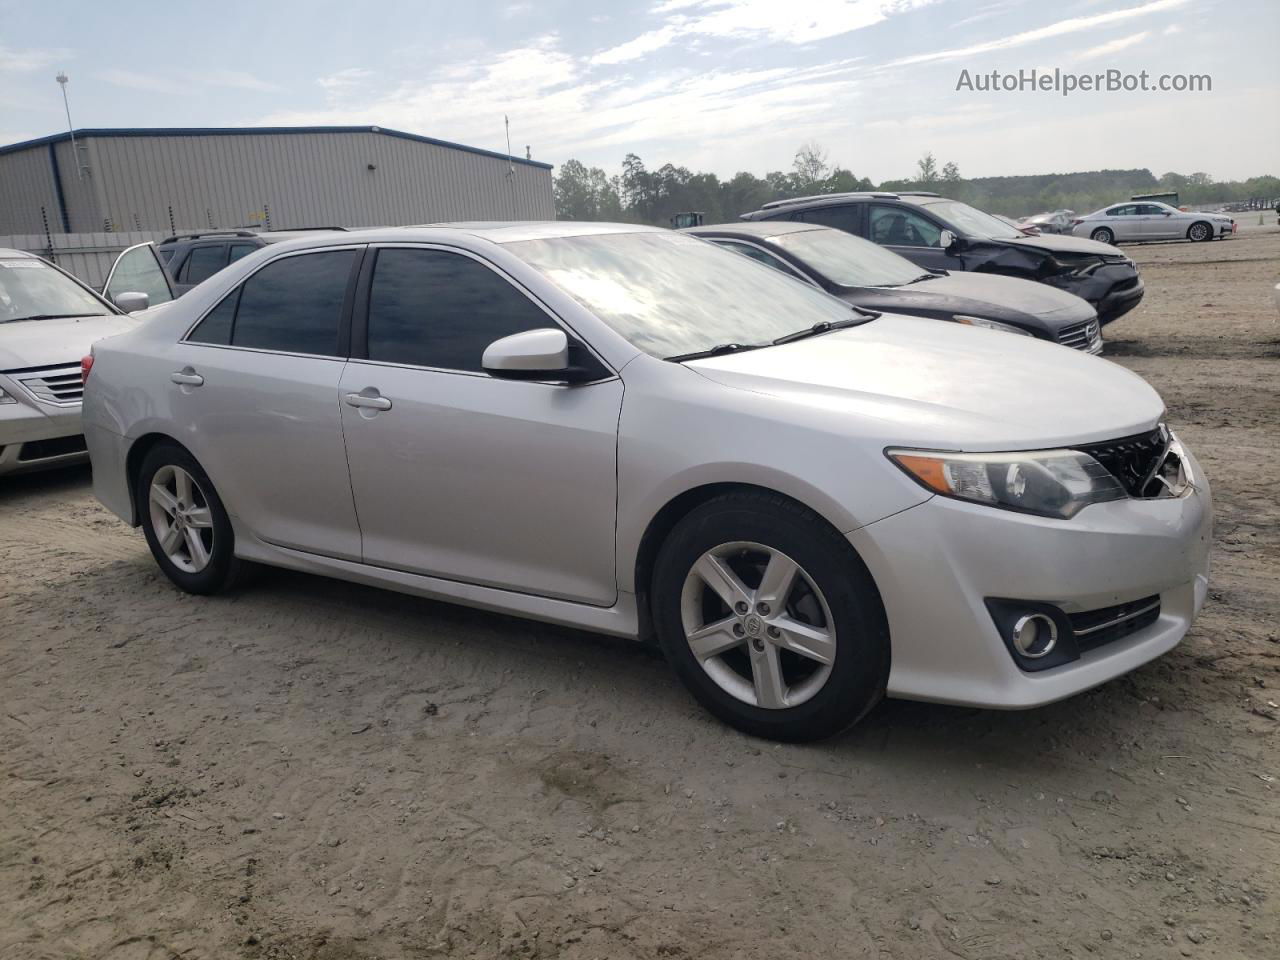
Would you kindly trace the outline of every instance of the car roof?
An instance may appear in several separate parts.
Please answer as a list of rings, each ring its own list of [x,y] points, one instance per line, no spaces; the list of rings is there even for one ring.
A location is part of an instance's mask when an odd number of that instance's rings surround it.
[[[792,221],[771,221],[765,220],[707,225],[685,228],[679,232],[696,235],[717,236],[729,236],[762,239],[793,233],[832,229],[821,224]]]
[[[948,199],[932,192],[920,191],[863,191],[827,194],[773,201],[754,211],[741,215],[743,221],[752,221],[775,216],[786,211],[831,206],[836,206],[877,200],[891,203],[897,201],[923,205]]]
[[[649,233],[674,234],[670,229],[634,224],[559,221],[474,221],[404,226],[350,229],[344,232],[301,232],[297,237],[278,244],[290,250],[316,249],[326,247],[373,243],[403,243],[407,242],[446,243],[460,234],[498,244],[512,243],[528,240],[600,235]]]
[[[42,259],[35,255],[25,251],[9,248],[0,248],[0,258],[10,259],[23,258],[27,258]]]

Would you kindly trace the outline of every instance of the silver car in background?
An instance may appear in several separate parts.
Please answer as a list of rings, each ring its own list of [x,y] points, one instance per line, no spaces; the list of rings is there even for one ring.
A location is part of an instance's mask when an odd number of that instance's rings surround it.
[[[717,716],[754,735],[796,740],[828,736],[854,723],[884,695],[1015,709],[1050,702],[1098,685],[1172,649],[1186,632],[1206,596],[1211,508],[1207,483],[1193,457],[1163,424],[1164,406],[1153,388],[1119,365],[1038,339],[909,316],[870,313],[698,237],[632,225],[530,222],[351,231],[266,247],[227,267],[129,333],[95,344],[83,415],[97,497],[128,524],[140,525],[159,567],[178,587],[200,595],[225,590],[250,560],[627,637],[656,635],[680,680]]]
[[[1206,241],[1231,235],[1236,229],[1234,220],[1226,215],[1183,211],[1162,202],[1142,201],[1116,204],[1074,220],[1071,232],[1078,237],[1083,237],[1107,244],[1164,240]]]
[[[0,476],[73,464],[88,459],[80,421],[82,389],[81,360],[96,340],[132,329],[135,324],[123,311],[50,262],[21,250],[0,249]],[[147,305],[140,300],[123,299],[125,306],[137,309]]]

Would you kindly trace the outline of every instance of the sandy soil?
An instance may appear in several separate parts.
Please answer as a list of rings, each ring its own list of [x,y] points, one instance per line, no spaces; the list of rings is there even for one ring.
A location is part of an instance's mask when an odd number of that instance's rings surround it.
[[[1252,229],[1225,243],[1135,246],[1149,292],[1140,309],[1108,328],[1111,356],[1149,378],[1167,398],[1171,422],[1198,453],[1213,480],[1219,517],[1212,600],[1188,639],[1169,657],[1071,702],[1019,715],[890,702],[839,741],[801,748],[754,741],[718,725],[692,703],[659,660],[634,645],[299,575],[271,572],[237,595],[203,600],[180,594],[158,574],[142,539],[95,505],[84,469],[0,484],[0,958],[371,958],[375,957],[786,958],[1280,957],[1280,510],[1274,473],[1280,442],[1280,329],[1268,290],[1280,277],[1280,231]]]

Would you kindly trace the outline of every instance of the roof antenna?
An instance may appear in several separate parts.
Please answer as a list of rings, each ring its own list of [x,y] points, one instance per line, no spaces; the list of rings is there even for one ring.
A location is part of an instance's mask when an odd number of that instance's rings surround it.
[[[505,175],[507,179],[511,196],[511,215],[513,220],[517,219],[516,207],[515,178],[515,171],[511,148],[509,121],[509,116],[504,114],[504,122],[506,133],[506,137],[508,152],[508,169]]]

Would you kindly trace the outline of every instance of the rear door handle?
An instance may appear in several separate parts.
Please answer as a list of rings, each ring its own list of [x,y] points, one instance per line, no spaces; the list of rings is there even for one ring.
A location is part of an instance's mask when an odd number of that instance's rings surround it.
[[[347,393],[344,398],[346,403],[353,407],[371,409],[381,411],[390,410],[393,402],[388,398],[377,395],[369,395],[361,393]]]
[[[194,387],[201,386],[204,382],[204,378],[195,372],[193,368],[186,366],[183,370],[172,373],[170,377],[171,381],[175,384]]]

